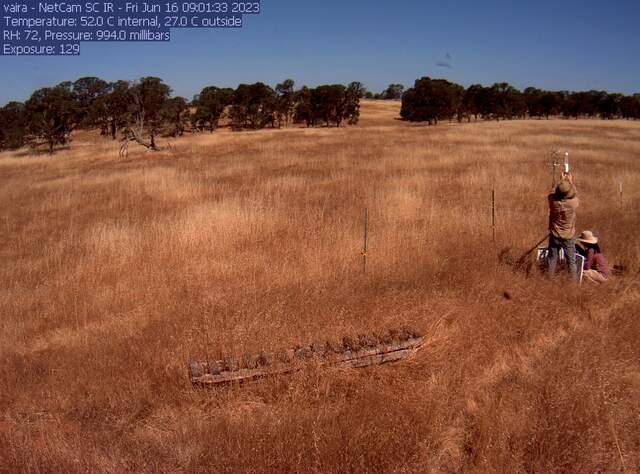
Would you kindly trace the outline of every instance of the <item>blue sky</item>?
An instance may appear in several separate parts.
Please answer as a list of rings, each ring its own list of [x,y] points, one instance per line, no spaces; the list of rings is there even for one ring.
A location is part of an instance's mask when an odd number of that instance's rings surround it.
[[[190,98],[206,85],[235,86],[239,83],[261,81],[272,85],[286,78],[293,78],[298,86],[359,80],[376,92],[393,81],[409,86],[420,76],[443,77],[467,86],[473,83],[491,84],[498,81],[506,81],[521,89],[530,85],[542,88],[577,90],[599,89],[627,93],[640,92],[640,0],[598,1],[587,0],[489,1],[449,1],[409,0],[383,1],[349,0],[316,2],[307,0],[262,0],[262,13],[258,16],[246,16],[243,30],[173,30],[171,43],[83,43],[80,57],[0,57],[0,105],[12,100],[25,100],[34,89],[85,76],[97,76],[107,80],[132,79],[147,75],[161,76],[174,90],[174,94]],[[451,67],[437,66],[446,61]]]

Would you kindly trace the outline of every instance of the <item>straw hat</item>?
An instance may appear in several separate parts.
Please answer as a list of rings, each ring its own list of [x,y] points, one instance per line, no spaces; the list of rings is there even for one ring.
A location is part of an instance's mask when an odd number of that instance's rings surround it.
[[[597,244],[598,240],[598,239],[591,231],[587,230],[586,230],[581,233],[581,234],[578,239],[581,243],[582,242],[589,244]]]

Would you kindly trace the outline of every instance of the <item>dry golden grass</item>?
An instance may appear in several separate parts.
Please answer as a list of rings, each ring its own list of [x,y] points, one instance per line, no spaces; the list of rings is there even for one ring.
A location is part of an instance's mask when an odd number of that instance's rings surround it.
[[[11,472],[634,472],[640,471],[640,294],[636,280],[640,266],[640,123],[616,121],[523,121],[420,126],[396,121],[399,103],[364,102],[361,126],[341,129],[298,129],[235,133],[224,131],[173,140],[171,149],[154,155],[135,148],[125,160],[117,160],[118,146],[91,133],[78,133],[70,147],[51,158],[24,151],[0,154],[0,354],[0,470]],[[187,359],[267,350],[398,326],[406,323],[425,331],[428,343],[414,358],[396,365],[353,371],[316,369],[242,386],[197,391],[188,384]],[[497,264],[497,254],[505,245],[522,252],[545,233],[549,151],[556,146],[571,150],[581,201],[578,226],[596,231],[611,262],[626,265],[627,275],[606,286],[577,288],[518,273]],[[368,274],[361,272],[362,211],[368,207],[372,222]],[[497,243],[491,243],[490,194],[494,185],[497,193]],[[624,181],[624,201],[619,203],[618,182]]]

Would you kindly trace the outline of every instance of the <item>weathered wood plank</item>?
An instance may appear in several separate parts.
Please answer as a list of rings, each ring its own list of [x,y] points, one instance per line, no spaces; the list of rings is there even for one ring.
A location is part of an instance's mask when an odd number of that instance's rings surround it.
[[[221,361],[198,362],[194,361],[189,364],[191,383],[198,385],[209,385],[251,380],[263,377],[293,372],[301,369],[304,363],[314,361],[323,366],[339,368],[358,368],[398,361],[414,353],[423,344],[423,337],[411,337],[404,341],[393,343],[373,345],[373,339],[367,339],[361,336],[357,345],[354,340],[344,338],[341,345],[343,352],[328,351],[329,345],[323,345],[322,350],[320,344],[315,343],[310,347],[297,347],[296,349],[278,353],[275,358],[263,352],[256,358],[246,354],[243,359],[244,367],[240,367],[239,363],[234,357],[227,357]],[[356,351],[358,346],[363,348]]]

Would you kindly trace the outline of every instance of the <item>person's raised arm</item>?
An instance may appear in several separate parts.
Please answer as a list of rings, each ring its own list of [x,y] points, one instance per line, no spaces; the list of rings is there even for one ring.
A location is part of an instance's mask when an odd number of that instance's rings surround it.
[[[568,173],[563,173],[563,178],[567,180],[570,184],[574,185],[573,176],[571,172],[566,172]]]

